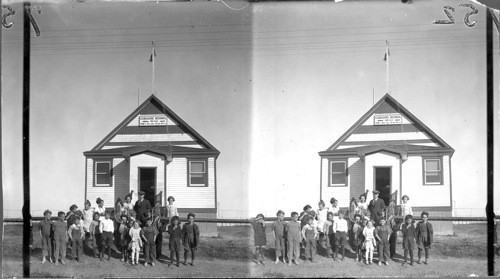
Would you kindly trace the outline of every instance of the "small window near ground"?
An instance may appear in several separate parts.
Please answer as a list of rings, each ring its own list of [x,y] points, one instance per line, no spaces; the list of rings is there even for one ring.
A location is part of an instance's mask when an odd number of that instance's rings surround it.
[[[95,165],[95,175],[94,186],[111,186],[111,163],[109,162],[96,162]]]
[[[347,165],[346,161],[331,161],[330,164],[330,186],[347,186]]]
[[[424,184],[429,185],[434,185],[438,184],[438,185],[442,184],[442,164],[441,159],[437,158],[435,159],[424,159]]]
[[[206,161],[189,161],[188,165],[189,169],[189,186],[196,187],[201,187],[208,186],[207,183],[207,178]]]

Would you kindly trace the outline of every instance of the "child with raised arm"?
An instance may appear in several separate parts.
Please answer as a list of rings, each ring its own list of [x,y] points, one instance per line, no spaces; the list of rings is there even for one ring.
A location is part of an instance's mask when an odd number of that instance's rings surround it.
[[[380,224],[375,230],[375,236],[378,242],[378,255],[379,259],[378,264],[380,267],[382,260],[387,266],[388,264],[388,260],[390,256],[389,253],[389,239],[392,232],[392,231],[391,227],[387,224],[385,219],[380,219]]]
[[[264,249],[267,243],[266,237],[265,226],[265,218],[263,214],[259,213],[256,217],[252,223],[252,224],[254,231],[254,237],[255,253],[256,263],[264,265]]]
[[[168,227],[169,241],[169,245],[171,264],[173,264],[174,258],[174,254],[176,258],[176,266],[179,267],[179,253],[181,250],[181,246],[182,230],[180,225],[179,218],[178,216],[173,216],[171,219],[171,223]]]
[[[285,232],[286,222],[284,221],[284,217],[285,213],[281,210],[280,210],[276,213],[277,219],[277,220],[273,222],[272,227],[273,233],[274,231],[275,241],[275,253],[276,257],[275,264],[279,264],[279,257],[282,257],[282,262],[285,263]]]
[[[300,252],[301,232],[301,225],[298,220],[299,214],[296,212],[292,212],[291,215],[292,220],[286,224],[285,228],[287,237],[288,247],[288,253],[287,257],[289,262],[288,261],[288,266],[291,266],[293,259],[296,265],[300,264],[299,263]]]
[[[184,224],[182,231],[182,235],[184,250],[184,265],[188,264],[187,263],[187,259],[190,252],[191,254],[191,266],[194,266],[195,253],[199,244],[199,237],[200,233],[197,224],[195,224],[195,213],[188,213],[187,218],[189,223]]]
[[[403,235],[404,262],[401,264],[404,265],[407,263],[408,251],[410,256],[410,260],[409,264],[413,267],[413,252],[415,245],[415,228],[413,219],[412,215],[406,215],[405,218],[405,224],[401,226],[401,231]]]
[[[362,224],[362,218],[360,214],[355,214],[351,231],[353,232],[351,234],[353,238],[351,243],[353,244],[352,248],[356,254],[356,261],[358,262],[362,261],[363,257],[362,252],[362,248],[364,240],[363,231],[364,228]]]
[[[423,249],[425,252],[425,259],[424,264],[428,264],[429,252],[430,248],[433,241],[433,229],[432,224],[428,222],[429,213],[424,210],[421,214],[422,220],[417,223],[415,236],[418,249],[418,259],[417,263],[420,264]]]
[[[55,265],[58,266],[59,257],[61,257],[61,262],[64,266],[65,262],[66,255],[67,233],[67,228],[66,224],[64,220],[65,218],[65,213],[62,211],[58,211],[58,219],[53,223],[52,228],[53,233],[54,237],[55,247]]]
[[[341,249],[342,259],[341,257],[342,262],[344,260],[345,252],[345,245],[347,242],[347,238],[348,226],[347,221],[344,217],[345,212],[343,210],[339,210],[338,212],[339,216],[338,221],[336,219],[335,223],[334,230],[336,242],[336,248],[334,256],[334,260],[336,260],[338,255],[339,247]]]
[[[376,245],[374,233],[375,228],[373,226],[372,220],[368,220],[366,226],[363,230],[363,236],[365,237],[364,244],[363,243],[365,250],[365,260],[367,265],[373,263],[373,255],[374,249]]]
[[[141,236],[144,241],[144,255],[145,259],[144,266],[148,266],[147,265],[149,262],[151,266],[154,266],[154,260],[156,257],[155,253],[156,253],[155,241],[158,234],[158,230],[157,229],[153,224],[153,220],[151,218],[147,218],[149,219],[146,219],[146,225],[142,228],[141,235]]]
[[[53,221],[51,221],[51,214],[52,214],[50,210],[45,210],[44,213],[44,218],[43,220],[39,222],[38,228],[40,232],[40,234],[42,245],[42,264],[46,262],[46,256],[48,256],[49,262],[52,262],[52,240],[51,242],[52,231]]]
[[[314,218],[310,216],[308,219],[308,224],[303,227],[302,230],[302,237],[305,242],[305,247],[306,259],[310,259],[311,262],[314,262],[314,256],[316,253],[316,241],[318,237],[318,234],[317,229],[314,223]]]
[[[73,224],[69,227],[68,231],[68,235],[71,240],[72,244],[72,259],[81,262],[82,260],[81,255],[82,257],[83,249],[83,241],[85,234],[83,227],[83,225],[81,225],[81,220],[79,216],[78,215],[75,219]]]

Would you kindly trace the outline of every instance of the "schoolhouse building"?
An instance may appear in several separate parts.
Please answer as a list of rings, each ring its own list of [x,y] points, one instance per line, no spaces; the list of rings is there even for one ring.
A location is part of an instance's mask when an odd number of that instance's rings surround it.
[[[455,150],[391,96],[386,94],[334,143],[326,150],[319,152],[321,158],[320,179],[320,198],[328,200],[333,196],[340,201],[349,201],[352,196],[357,198],[366,191],[379,190],[379,196],[388,205],[391,196],[395,197],[397,205],[401,204],[402,195],[408,195],[413,208],[414,216],[419,216],[423,210],[428,211],[431,217],[435,216],[452,217],[452,199],[451,158]],[[453,234],[452,222],[433,222],[436,234]]]
[[[188,212],[196,213],[196,217],[207,218],[216,218],[217,214],[216,160],[220,152],[156,97],[152,95],[146,100],[90,151],[83,152],[86,159],[86,167],[85,198],[93,202],[99,197],[103,199],[107,208],[114,206],[115,201],[119,198],[123,199],[132,190],[136,193],[144,190],[145,198],[154,206],[156,200],[161,202],[162,206],[167,206],[167,196],[174,196],[181,219],[185,219]],[[217,236],[217,227],[215,223],[199,223],[200,233],[205,236]]]

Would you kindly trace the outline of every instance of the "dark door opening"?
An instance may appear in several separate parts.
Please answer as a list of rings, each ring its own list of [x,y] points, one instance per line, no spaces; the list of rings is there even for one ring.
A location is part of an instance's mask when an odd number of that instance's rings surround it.
[[[152,207],[154,205],[156,189],[156,168],[139,168],[138,180],[139,182],[139,191],[144,191],[145,193],[145,199],[149,201]]]
[[[385,201],[386,206],[389,204],[391,192],[391,167],[374,167],[374,171],[375,189],[379,191],[380,192],[379,197],[380,198]]]

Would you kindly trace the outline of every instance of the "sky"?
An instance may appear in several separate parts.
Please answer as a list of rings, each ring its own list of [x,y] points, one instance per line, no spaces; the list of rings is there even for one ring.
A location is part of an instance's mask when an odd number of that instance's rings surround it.
[[[137,107],[138,95],[140,103],[151,94],[151,41],[156,41],[156,94],[160,99],[221,152],[217,162],[219,217],[246,217],[261,211],[270,216],[278,209],[300,211],[304,204],[317,204],[319,197],[320,158],[318,152],[326,149],[386,93],[386,65],[383,60],[387,39],[390,47],[390,92],[393,97],[456,150],[452,158],[453,199],[456,207],[482,215],[486,200],[486,140],[485,9],[476,3],[479,13],[469,18],[478,22],[471,28],[462,22],[467,9],[458,7],[458,1],[414,1],[408,5],[395,1],[293,2],[280,3],[260,2],[247,4],[230,1],[231,9],[219,2],[167,3],[146,3],[74,2],[63,4],[40,3],[42,14],[32,13],[41,30],[40,38],[32,34],[30,147],[31,151],[31,207],[35,215],[47,208],[65,211],[72,203],[83,204],[85,162],[83,152],[91,149]],[[22,86],[22,17],[16,12],[12,29],[2,29],[2,167],[5,215],[14,217],[20,213],[22,194]],[[455,6],[455,23],[447,25],[432,24],[433,20],[445,18],[443,5]],[[498,62],[498,32],[495,38],[495,57]],[[11,4],[19,12],[21,4]],[[498,81],[494,87],[498,97]]]

